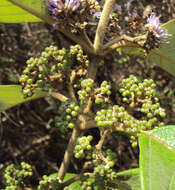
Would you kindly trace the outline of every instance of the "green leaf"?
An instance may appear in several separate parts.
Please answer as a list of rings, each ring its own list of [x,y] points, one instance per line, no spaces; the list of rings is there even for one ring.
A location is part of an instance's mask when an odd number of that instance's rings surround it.
[[[121,182],[120,187],[121,190],[141,190],[140,176],[140,172],[139,168],[135,168],[137,169],[131,169],[127,170],[117,173],[118,175],[118,180],[122,181]]]
[[[39,91],[35,93],[32,97],[28,98],[24,98],[22,93],[21,90],[21,86],[19,85],[0,85],[0,111],[3,111],[7,109],[17,105],[18,104],[24,103],[24,102],[39,98],[45,97],[47,94],[48,93],[44,92]]]
[[[141,184],[142,190],[174,190],[175,188],[175,145],[174,147],[175,139],[175,126],[168,126],[160,128],[159,128],[147,133],[142,133],[140,137],[139,136],[140,152],[140,168]]]
[[[169,34],[173,34],[172,35],[170,38],[169,43],[163,45],[163,47],[159,49],[151,50],[153,51],[149,54],[148,59],[149,61],[154,63],[174,76],[175,76],[175,45],[174,47],[175,41],[175,20],[172,20],[162,25],[163,28],[167,30]]]
[[[70,185],[69,186],[69,190],[82,190],[80,183],[80,181],[78,180],[76,181]],[[76,174],[70,173],[66,173],[65,177],[64,178],[64,182],[65,182],[70,179],[78,175]]]
[[[7,0],[0,0],[0,22],[5,23],[11,23],[30,22],[41,22],[42,20],[35,16],[29,13],[29,12],[33,10],[35,12],[39,14],[46,14],[45,11],[44,4],[43,0],[12,0],[20,5],[18,6],[17,6],[9,1]],[[22,9],[25,8],[26,8],[26,10]],[[22,7],[24,8],[19,8]],[[29,11],[26,11],[27,10]]]

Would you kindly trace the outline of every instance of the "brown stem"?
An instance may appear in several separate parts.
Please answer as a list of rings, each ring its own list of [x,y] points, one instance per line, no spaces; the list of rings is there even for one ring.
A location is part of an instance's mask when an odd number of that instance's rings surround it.
[[[86,114],[87,115],[82,114],[78,116],[78,121],[80,130],[83,130],[81,131],[86,130],[93,128],[96,128],[97,127],[96,123],[92,117],[90,117]]]
[[[62,161],[58,174],[59,179],[62,181],[64,179],[65,173],[66,173],[70,163],[70,161],[73,155],[73,153],[75,142],[78,136],[80,135],[80,131],[78,127],[76,126],[73,130],[72,135],[69,141],[66,152],[65,152],[63,161]]]
[[[103,44],[103,42],[107,26],[109,20],[109,16],[111,12],[114,7],[115,0],[106,0],[105,3],[102,13],[96,32],[94,44],[94,48],[96,53],[99,53],[101,51]]]
[[[77,100],[75,95],[74,90],[72,86],[74,80],[76,76],[76,72],[73,70],[70,77],[70,81],[68,85],[68,88],[70,96],[77,104]]]
[[[55,98],[61,101],[62,102],[64,102],[68,100],[68,98],[62,94],[61,94],[57,92],[51,92],[50,95]]]
[[[102,130],[100,131],[101,135],[100,133],[101,137],[97,145],[96,144],[96,149],[99,150],[101,150],[103,144],[105,139],[109,132],[108,130],[104,130],[103,132]]]
[[[104,56],[117,48],[125,47],[129,47],[142,48],[142,46],[147,37],[147,34],[144,35],[143,35],[136,37],[132,37],[125,35],[123,35],[112,40],[106,44],[105,44],[102,52],[101,53],[102,56]]]

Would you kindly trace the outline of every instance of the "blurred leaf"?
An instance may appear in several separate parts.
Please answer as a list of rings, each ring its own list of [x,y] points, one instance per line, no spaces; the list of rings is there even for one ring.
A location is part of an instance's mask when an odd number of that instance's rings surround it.
[[[141,184],[142,190],[174,190],[175,188],[175,126],[168,126],[164,127],[152,130],[151,132],[144,133],[143,132],[139,138],[140,150],[140,168]]]
[[[48,93],[44,92],[39,91],[35,93],[32,97],[28,98],[24,98],[22,93],[21,90],[21,86],[19,85],[0,85],[0,111],[3,111],[7,109],[17,105],[18,104],[24,103],[24,102],[39,98],[45,97],[47,94]]]
[[[118,178],[121,182],[120,188],[122,189],[120,190],[141,190],[140,176],[140,172],[139,168],[135,168],[137,169],[131,169],[127,170],[117,173],[118,174]]]
[[[151,131],[150,130],[150,134],[151,134],[163,141],[167,143],[167,145],[172,147],[175,151],[175,125],[171,125],[167,126],[160,128],[155,129]]]
[[[173,35],[170,38],[169,43],[163,45],[163,47],[159,49],[152,50],[152,51],[148,57],[148,60],[151,62],[155,63],[160,67],[168,72],[174,76],[175,76],[175,20],[172,20],[162,25],[164,29],[166,29],[170,35],[171,34]]]
[[[0,22],[7,23],[12,23],[29,22],[41,22],[42,20],[35,16],[31,14],[25,10],[21,8],[20,7],[15,5],[9,1],[7,0],[0,0]],[[44,1],[42,0],[16,0],[14,1],[18,3],[22,6],[24,6],[27,8],[31,10],[31,9],[39,13],[45,14]]]

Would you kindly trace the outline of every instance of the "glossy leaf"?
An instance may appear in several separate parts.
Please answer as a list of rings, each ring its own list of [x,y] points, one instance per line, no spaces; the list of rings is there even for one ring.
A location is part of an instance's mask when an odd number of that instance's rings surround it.
[[[42,20],[35,16],[31,14],[30,13],[19,6],[16,5],[7,0],[0,0],[0,22],[5,23],[11,23],[28,22],[41,22]],[[39,13],[40,14],[45,14],[44,1],[42,0],[13,0],[23,7],[23,5],[26,9],[31,10],[32,10]]]
[[[140,175],[140,169],[138,168],[134,169],[131,169],[123,171],[118,173],[118,180],[120,180],[121,184],[120,183],[120,188],[123,190],[141,190]]]
[[[35,93],[32,97],[28,98],[24,98],[22,93],[21,90],[21,86],[19,85],[0,85],[0,111],[3,111],[14,106],[25,102],[28,101],[39,98],[45,97],[48,94],[45,92],[39,92],[39,91]]]
[[[141,184],[142,190],[174,190],[175,188],[175,149],[174,145],[175,137],[175,126],[167,126],[151,131],[152,132],[142,133],[142,134],[139,139],[140,149],[140,168]]]

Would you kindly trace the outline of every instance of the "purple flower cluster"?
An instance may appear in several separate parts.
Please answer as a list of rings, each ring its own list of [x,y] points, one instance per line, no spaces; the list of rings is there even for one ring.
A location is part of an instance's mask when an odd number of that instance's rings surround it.
[[[158,18],[155,14],[155,13],[152,12],[150,16],[149,18],[148,16],[147,23],[148,21],[148,26],[151,27],[151,28],[155,34],[156,38],[159,39],[160,43],[168,43],[168,37],[172,35],[170,34],[168,34],[167,31],[162,28],[159,18],[161,17],[159,16]]]
[[[61,0],[48,0],[48,9],[53,17],[56,18],[57,14],[62,11],[63,8],[66,8],[72,11],[73,11],[77,10],[80,5],[80,0],[65,0],[65,2]]]

